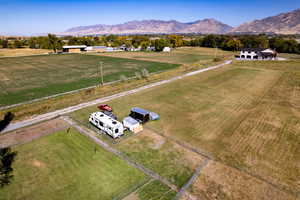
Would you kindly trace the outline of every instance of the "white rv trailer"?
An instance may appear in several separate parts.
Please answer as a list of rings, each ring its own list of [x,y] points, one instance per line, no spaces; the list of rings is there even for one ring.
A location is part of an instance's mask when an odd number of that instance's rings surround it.
[[[108,116],[101,112],[94,112],[96,113],[92,113],[89,118],[89,122],[107,134],[115,138],[122,136],[124,133],[124,128],[123,124]]]

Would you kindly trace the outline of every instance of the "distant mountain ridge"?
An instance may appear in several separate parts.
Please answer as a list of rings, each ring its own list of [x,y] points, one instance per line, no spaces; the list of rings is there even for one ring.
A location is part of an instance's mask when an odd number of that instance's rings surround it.
[[[184,23],[173,20],[170,21],[156,20],[130,21],[122,24],[112,25],[105,25],[101,24],[88,26],[82,26],[71,28],[67,30],[61,34],[68,35],[78,35],[101,34],[150,34],[173,33],[201,33],[205,34],[209,33],[220,34],[224,34],[230,31],[233,27],[230,26],[213,19],[203,19],[205,20],[200,20],[193,22],[188,23]]]
[[[255,20],[251,22],[245,23],[231,30],[232,33],[244,32],[257,33],[265,33],[270,32],[278,34],[300,34],[300,9],[298,9],[293,11],[285,13],[281,13],[281,14],[275,16],[269,17],[259,20]]]
[[[239,26],[234,28],[228,25],[218,21],[214,19],[205,19],[192,22],[186,23],[179,22],[175,20],[166,21],[160,20],[152,20],[132,21],[121,24],[113,25],[108,25],[100,24],[88,26],[80,26],[71,28],[60,34],[63,35],[84,35],[107,34],[160,34],[183,33],[217,34],[238,33],[265,33],[288,34],[300,34],[300,9],[298,9],[293,11],[266,18],[245,23]]]

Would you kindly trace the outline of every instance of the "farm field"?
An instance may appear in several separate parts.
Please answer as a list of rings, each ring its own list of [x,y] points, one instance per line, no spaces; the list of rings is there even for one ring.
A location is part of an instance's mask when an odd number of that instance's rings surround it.
[[[258,186],[253,183],[262,184],[268,183],[271,188],[269,192],[276,196],[279,191],[283,191],[288,195],[296,195],[300,190],[299,180],[300,174],[300,159],[299,155],[300,131],[300,72],[299,61],[274,62],[270,61],[256,62],[235,62],[231,65],[181,80],[109,102],[116,112],[117,116],[121,119],[128,114],[131,107],[138,106],[159,113],[161,117],[160,121],[151,122],[146,125],[147,128],[197,149],[209,155],[215,160],[225,166],[230,166],[238,178],[247,174],[256,179],[246,187],[251,190]],[[121,141],[121,150],[123,141],[126,146],[122,150],[138,160],[151,158],[152,154],[137,155],[143,152],[142,147],[135,143],[134,138]],[[88,124],[87,120],[90,113],[98,109],[94,107],[84,109],[74,112],[70,116],[83,123]],[[253,199],[253,196],[243,195],[244,199]],[[233,185],[235,191],[239,193],[241,189]],[[133,149],[126,148],[127,140],[130,145]],[[223,192],[228,190],[220,188]],[[217,170],[219,174],[223,170]]]
[[[52,50],[46,49],[35,49],[25,48],[22,48],[18,49],[0,49],[0,57],[7,56],[14,56],[12,57],[19,56],[26,56],[30,55],[45,54],[51,52],[52,52]]]
[[[12,149],[18,153],[16,160],[13,164],[14,172],[14,178],[10,184],[0,190],[0,199],[28,199],[32,200],[37,199],[93,199],[110,200],[118,197],[127,196],[127,193],[142,185],[149,180],[142,172],[128,165],[125,161],[121,160],[112,154],[102,149],[86,137],[80,134],[74,129],[70,129],[70,131],[63,130],[43,137],[26,144],[14,147]]]
[[[150,62],[130,59],[118,58],[113,58],[100,56],[76,54],[69,54],[67,55],[49,55],[33,56],[6,58],[0,58],[0,106],[8,105],[56,94],[99,84],[100,82],[100,76],[99,63],[100,61],[104,62],[104,82],[108,82],[118,80],[120,79],[120,75],[124,75],[128,77],[133,77],[136,71],[140,71],[145,68],[151,73],[174,68],[180,65],[157,62]]]
[[[221,57],[229,57],[233,55],[234,55],[234,53],[229,51],[225,51],[218,49],[216,52],[216,50],[212,48],[194,47],[180,47],[182,48],[177,48],[172,50],[171,53],[165,52],[117,52],[97,54],[95,55],[99,55],[115,57],[128,58],[134,59],[154,61],[171,63],[180,64],[205,64],[212,61],[216,53],[216,56]]]

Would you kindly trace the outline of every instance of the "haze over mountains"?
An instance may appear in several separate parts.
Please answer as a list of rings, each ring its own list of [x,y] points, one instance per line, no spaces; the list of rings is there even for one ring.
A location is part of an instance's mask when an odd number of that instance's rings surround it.
[[[190,33],[195,32],[200,33],[215,33],[222,34],[228,32],[233,28],[231,26],[224,24],[213,19],[203,19],[205,20],[200,20],[193,22],[187,23],[183,23],[173,20],[169,21],[155,20],[131,21],[123,24],[111,25],[101,25],[103,24],[88,26],[81,26],[72,28],[67,30],[64,34],[76,35],[93,34],[143,34],[150,33],[154,34],[165,33]]]
[[[271,32],[279,34],[299,34],[300,32],[300,9],[298,9],[287,13],[283,13],[276,16],[270,17],[265,18],[261,20],[257,20],[243,24],[238,27],[234,28],[231,32],[249,32],[258,33],[267,32]]]
[[[105,25],[101,24],[88,26],[82,26],[71,28],[60,34],[63,35],[83,35],[106,34],[160,34],[183,33],[221,34],[232,33],[239,33],[243,32],[248,33],[263,33],[270,32],[280,34],[300,34],[300,9],[298,9],[287,13],[283,13],[276,16],[264,18],[264,19],[252,21],[241,25],[235,28],[214,19],[206,19],[200,20],[193,22],[188,23],[184,23],[173,20],[169,21],[155,20],[131,21],[123,24],[111,25]]]

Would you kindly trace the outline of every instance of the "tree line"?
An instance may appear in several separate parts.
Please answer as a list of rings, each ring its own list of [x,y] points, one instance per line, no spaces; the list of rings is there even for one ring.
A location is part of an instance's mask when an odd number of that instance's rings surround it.
[[[6,39],[0,39],[0,48],[18,48],[27,47],[35,49],[53,49],[56,53],[56,50],[61,49],[63,45],[76,45],[99,46],[103,46],[118,47],[123,45],[128,48],[131,47],[139,47],[143,50],[145,50],[150,46],[155,47],[156,51],[160,51],[167,46],[174,48],[184,46],[192,46],[203,47],[218,48],[230,51],[238,51],[242,48],[270,48],[274,49],[280,53],[300,53],[300,44],[293,38],[289,36],[279,36],[257,35],[192,35],[188,36],[182,35],[130,35],[122,36],[116,35],[94,36],[86,36],[78,37],[70,36],[58,37],[49,33],[48,36],[30,37],[30,38],[10,40]]]

